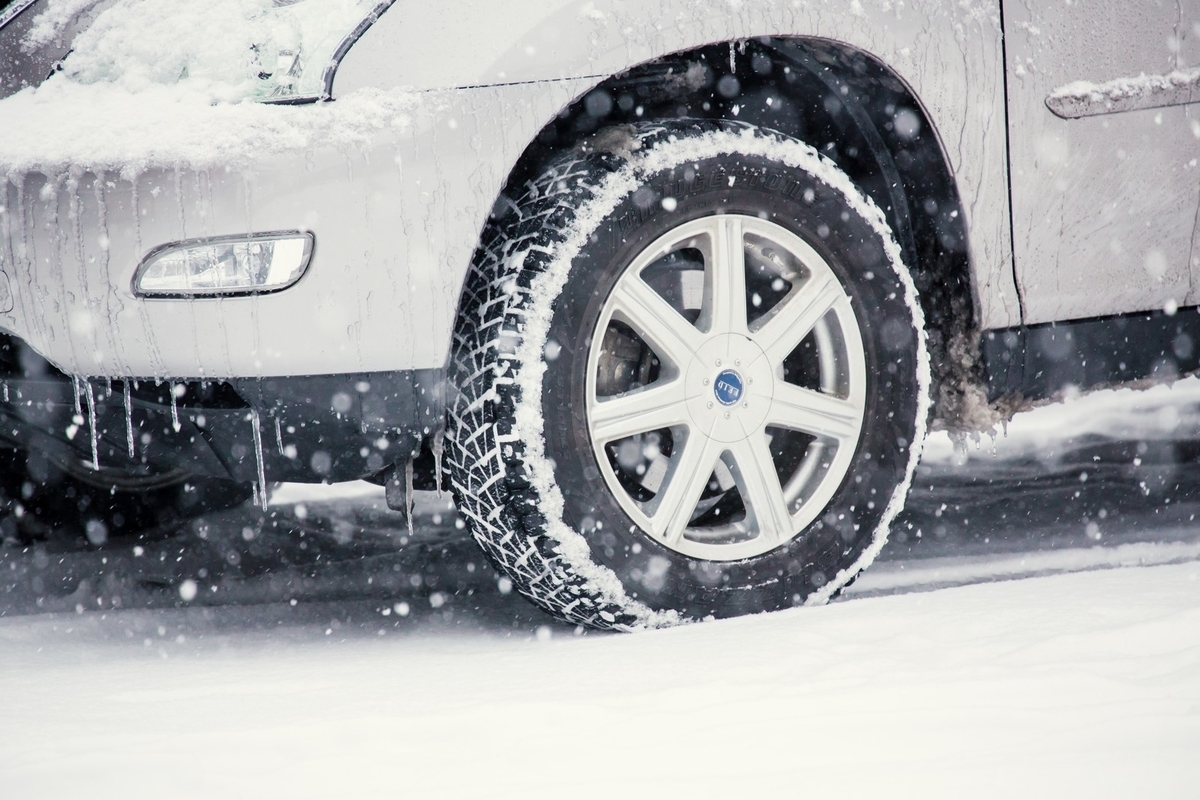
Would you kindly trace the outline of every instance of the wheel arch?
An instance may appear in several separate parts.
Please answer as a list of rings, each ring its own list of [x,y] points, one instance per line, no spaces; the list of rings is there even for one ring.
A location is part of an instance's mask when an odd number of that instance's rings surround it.
[[[517,160],[502,194],[537,177],[556,153],[575,147],[604,128],[626,123],[687,118],[734,119],[771,129],[805,141],[838,164],[887,215],[918,287],[928,327],[934,382],[934,417],[949,428],[969,427],[970,404],[963,400],[984,384],[978,350],[979,301],[972,286],[966,220],[961,197],[941,137],[915,91],[879,58],[859,48],[835,40],[801,37],[771,37],[712,43],[654,59],[602,80],[573,100],[540,130]]]

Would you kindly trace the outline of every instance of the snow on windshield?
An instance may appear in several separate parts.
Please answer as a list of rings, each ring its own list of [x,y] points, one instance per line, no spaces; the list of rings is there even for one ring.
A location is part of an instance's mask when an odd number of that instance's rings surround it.
[[[101,0],[47,0],[35,19],[23,45],[26,50],[32,50],[51,43],[66,30],[76,16],[87,9],[98,4]]]
[[[119,0],[101,12],[94,23],[74,40],[72,51],[62,64],[62,78],[81,84],[110,83],[134,93],[151,86],[183,84],[194,90],[208,93],[213,100],[229,102],[250,98],[321,94],[324,72],[339,45],[374,8],[375,0]],[[38,16],[26,45],[34,46],[51,37],[72,13],[93,3],[88,0],[55,0]]]
[[[248,101],[322,95],[325,71],[340,44],[379,4],[375,0],[115,0],[75,40],[60,69],[40,86],[28,88],[0,101],[0,117],[20,121],[0,132],[0,175],[37,171],[50,175],[83,170],[118,170],[129,176],[155,166],[175,168],[237,167],[263,153],[304,150],[320,144],[361,147],[380,129],[407,127],[414,100],[409,92],[364,90],[319,107],[277,106]],[[52,33],[84,0],[50,0],[24,44]]]

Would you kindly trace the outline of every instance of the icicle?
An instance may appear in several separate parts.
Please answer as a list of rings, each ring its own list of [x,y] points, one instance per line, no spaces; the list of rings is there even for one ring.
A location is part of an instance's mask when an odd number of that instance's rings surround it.
[[[103,282],[110,282],[111,274],[111,243],[107,221],[107,209],[104,198],[105,172],[99,171],[93,175],[92,190],[96,206],[98,226],[100,230],[100,237],[97,243],[100,249],[103,266]],[[76,220],[77,258],[79,259],[81,280],[85,286],[88,274],[92,271],[85,266],[86,254],[78,220]],[[110,283],[104,303],[105,313],[110,320],[114,317],[113,305],[115,296],[113,288]],[[107,326],[105,330],[107,335],[109,352],[116,353],[118,349],[116,338],[111,326]],[[82,215],[82,199],[77,193],[75,199],[79,206]]]
[[[89,379],[87,386],[87,402],[93,464],[93,469],[99,471],[98,456],[98,435],[96,419],[94,393]]]
[[[254,434],[254,444],[256,460],[258,496],[260,505],[263,511],[267,511],[267,499],[265,483],[265,474],[264,455],[261,437],[261,428],[260,419],[257,409],[251,409],[251,418]]]
[[[274,421],[275,435],[279,454],[284,456],[284,447],[282,442],[281,425],[279,418],[275,416]]]
[[[123,391],[127,440],[128,454],[131,459],[135,457],[134,437],[132,424],[131,393],[129,381],[125,380],[123,383]]]
[[[177,402],[176,397],[175,386],[172,382],[169,386],[171,402],[171,413],[173,429],[177,434],[181,429],[181,425],[179,420]]]
[[[434,478],[436,487],[437,497],[441,498],[442,494],[441,490],[442,476],[442,459],[444,448],[444,429],[440,429],[434,436],[431,447],[434,460]]]
[[[178,215],[180,238],[187,239],[187,231],[185,205],[182,186],[182,174],[178,166],[174,172],[174,190]]]
[[[405,462],[405,498],[406,514],[410,539],[414,536],[413,523],[414,495],[414,459],[410,457]]]
[[[82,418],[81,397],[82,388],[81,388],[78,376],[72,376],[74,395],[74,412],[76,418]]]
[[[7,383],[5,382],[3,386],[3,390],[4,402],[8,403],[9,399],[9,388]]]

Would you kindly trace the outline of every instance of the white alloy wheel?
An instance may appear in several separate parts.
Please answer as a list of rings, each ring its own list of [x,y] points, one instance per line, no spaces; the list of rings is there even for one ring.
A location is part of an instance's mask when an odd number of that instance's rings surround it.
[[[802,532],[822,511],[847,474],[861,431],[866,397],[866,365],[860,332],[850,300],[834,272],[807,242],[774,222],[743,214],[717,214],[685,222],[658,238],[631,263],[608,297],[592,341],[588,369],[587,418],[594,451],[607,486],[629,517],[664,546],[687,556],[718,561],[755,557],[781,546]],[[644,386],[630,375],[630,390],[605,396],[597,391],[598,377],[612,373],[610,342],[628,340],[630,332],[650,347],[658,363],[656,380]],[[785,380],[784,362],[811,334],[819,367],[819,388],[807,388]],[[642,276],[683,251],[692,255],[693,269],[675,269],[672,276],[680,286],[675,306]],[[765,313],[752,318],[748,311],[764,303],[747,282],[747,268],[789,288]],[[787,430],[812,437],[800,461],[789,464],[785,453],[772,452],[771,441]],[[725,493],[734,488],[739,495],[743,511],[731,520],[711,513]],[[663,453],[658,431],[669,431],[671,453]]]

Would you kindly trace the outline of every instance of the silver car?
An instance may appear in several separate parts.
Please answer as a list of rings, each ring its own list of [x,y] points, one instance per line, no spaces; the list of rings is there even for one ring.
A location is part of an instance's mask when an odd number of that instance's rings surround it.
[[[0,10],[0,338],[5,534],[34,537],[40,525],[75,525],[95,538],[266,494],[269,482],[369,480],[386,485],[389,506],[408,514],[415,489],[450,488],[479,545],[519,591],[558,617],[601,628],[646,627],[827,601],[876,556],[905,497],[929,424],[958,432],[986,429],[1030,402],[1088,386],[1177,376],[1200,366],[1200,118],[1200,4],[1154,0],[788,3],[771,0],[519,0],[423,4],[401,0],[12,0]]]

